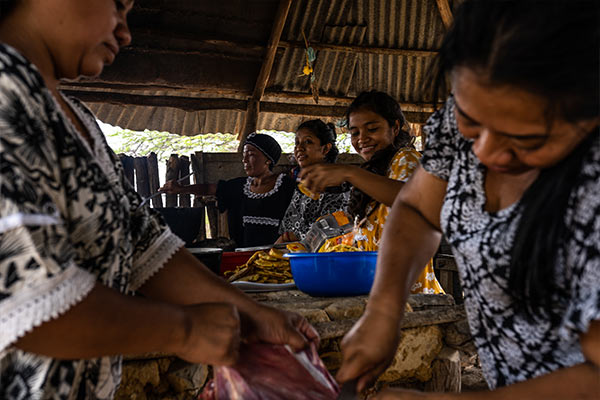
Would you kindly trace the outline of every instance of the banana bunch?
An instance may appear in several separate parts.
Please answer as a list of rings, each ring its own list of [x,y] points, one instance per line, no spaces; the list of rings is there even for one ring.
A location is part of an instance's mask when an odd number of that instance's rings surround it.
[[[326,252],[351,252],[362,251],[358,248],[350,245],[344,244],[339,244],[333,245],[332,242],[328,241],[318,250],[319,253]]]
[[[243,265],[237,267],[235,271],[229,271],[224,274],[231,275],[227,278],[229,282],[238,281],[244,281],[264,283],[289,283],[293,282],[289,260],[283,257],[283,253],[279,250],[275,249],[271,249],[268,253],[264,251],[258,251]]]

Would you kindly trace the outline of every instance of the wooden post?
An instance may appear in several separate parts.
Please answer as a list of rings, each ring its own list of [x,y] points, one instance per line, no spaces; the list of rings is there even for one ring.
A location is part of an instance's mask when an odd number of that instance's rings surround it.
[[[136,187],[134,185],[134,175],[135,173],[133,158],[122,153],[118,155],[123,166],[125,176],[132,186],[132,187]]]
[[[148,197],[150,194],[150,190],[148,172],[147,162],[145,157],[135,157],[134,161],[135,173],[136,177],[137,189],[138,194],[144,198]]]
[[[186,156],[181,156],[179,159],[179,176],[181,177],[185,176],[189,174],[190,166],[190,159]],[[191,199],[190,194],[179,194],[179,207],[191,207]],[[181,185],[190,185],[190,178],[188,177],[180,182]]]
[[[197,184],[206,183],[204,173],[205,175],[204,157],[203,152],[196,152],[195,154],[191,154],[191,160],[192,170],[194,174],[194,182]]]
[[[452,24],[453,20],[453,17],[452,12],[450,8],[448,0],[436,0],[438,9],[444,25],[446,29],[449,29]]]
[[[167,160],[166,181],[177,180],[179,176],[178,169],[178,164],[179,162],[177,154],[171,154],[170,158]],[[166,207],[177,207],[178,201],[177,203],[178,194],[166,194]]]
[[[218,237],[219,212],[216,205],[216,201],[213,197],[212,199],[206,199],[205,203],[206,207],[206,213],[208,217],[210,229],[210,237],[214,239]]]
[[[258,116],[260,108],[260,103],[269,79],[277,49],[292,1],[293,0],[280,0],[277,12],[268,43],[265,57],[255,84],[253,95],[249,101],[243,126],[243,130],[239,136],[240,141],[239,152],[243,151],[243,143],[247,135],[256,131]]]
[[[149,180],[150,191],[151,195],[156,193],[160,187],[159,175],[157,155],[153,152],[147,157],[147,164]],[[161,196],[157,196],[152,198],[152,203],[154,208],[162,208],[163,206],[162,200]]]
[[[222,213],[219,213],[219,217],[217,233],[218,237],[230,238],[228,227],[227,211],[226,211]]]
[[[426,390],[433,392],[452,392],[457,393],[461,391],[461,370],[460,355],[458,351],[449,347],[444,347],[432,363],[432,378],[426,385]]]

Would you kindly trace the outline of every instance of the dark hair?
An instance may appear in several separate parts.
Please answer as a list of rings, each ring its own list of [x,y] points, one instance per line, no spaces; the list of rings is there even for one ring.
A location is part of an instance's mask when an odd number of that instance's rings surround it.
[[[373,173],[384,176],[387,175],[390,164],[398,149],[408,146],[412,146],[412,138],[409,132],[403,128],[407,126],[407,122],[401,110],[399,103],[389,95],[380,91],[373,90],[362,92],[355,98],[346,111],[346,125],[349,126],[350,114],[362,110],[369,110],[379,115],[385,119],[390,127],[394,127],[398,121],[400,128],[392,144],[384,149],[377,151],[370,160],[362,164],[361,168],[365,169]],[[351,215],[360,219],[366,217],[366,209],[369,203],[373,200],[371,196],[356,188],[352,188],[347,210]]]
[[[334,163],[337,159],[339,151],[336,145],[336,136],[335,125],[331,123],[326,123],[319,119],[315,119],[313,120],[306,121],[299,125],[298,130],[303,129],[307,129],[317,136],[321,145],[332,144],[331,148],[325,156],[325,162]]]
[[[546,118],[549,127],[556,116],[571,122],[597,117],[599,109],[600,84],[599,75],[600,46],[599,1],[531,0],[494,1],[486,0],[467,0],[457,10],[454,23],[444,39],[439,53],[429,73],[434,103],[439,95],[447,90],[448,74],[457,67],[466,67],[481,73],[489,85],[509,85],[519,87],[547,100]],[[543,170],[537,179],[525,192],[520,202],[523,210],[515,238],[509,272],[509,287],[517,305],[521,305],[528,317],[542,316],[551,305],[553,295],[556,291],[555,270],[565,229],[564,217],[571,192],[578,183],[582,162],[591,145],[599,136],[596,130],[564,159],[556,165]]]

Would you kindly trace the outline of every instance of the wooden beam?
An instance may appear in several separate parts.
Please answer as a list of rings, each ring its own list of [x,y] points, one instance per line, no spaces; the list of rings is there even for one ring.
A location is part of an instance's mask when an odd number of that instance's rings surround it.
[[[453,16],[448,0],[436,0],[437,5],[441,18],[446,29],[449,29],[453,22]]]
[[[381,54],[399,56],[430,57],[436,56],[437,52],[430,50],[414,50],[391,48],[371,47],[352,45],[342,45],[319,43],[311,43],[310,46],[316,50],[325,50],[339,52],[355,53],[374,54]],[[286,48],[304,48],[305,46],[303,42],[293,41],[280,41],[279,46]]]
[[[243,142],[247,135],[255,131],[257,127],[258,116],[260,111],[260,102],[264,93],[271,72],[281,35],[292,1],[293,0],[280,0],[274,23],[272,29],[267,46],[266,54],[255,85],[252,97],[249,102],[244,121],[243,128],[240,136],[239,134],[240,144],[238,151],[242,152],[243,147]]]

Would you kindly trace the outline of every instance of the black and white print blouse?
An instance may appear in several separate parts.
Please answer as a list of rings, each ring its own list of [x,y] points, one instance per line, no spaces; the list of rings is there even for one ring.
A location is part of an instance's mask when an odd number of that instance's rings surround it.
[[[486,212],[485,205],[484,179],[486,170],[471,149],[472,141],[466,139],[459,133],[456,122],[454,101],[451,96],[443,108],[433,114],[425,128],[427,143],[421,162],[426,171],[448,182],[447,190],[441,213],[441,226],[456,258],[463,287],[468,320],[486,379],[491,388],[508,385],[580,363],[584,361],[578,335],[587,331],[591,321],[600,320],[600,137],[597,137],[585,158],[581,172],[581,184],[572,191],[565,217],[567,232],[560,245],[556,273],[556,285],[562,289],[555,294],[548,318],[530,322],[517,307],[509,294],[508,281],[511,249],[522,212],[519,202],[497,212]]]
[[[37,69],[11,47],[0,44],[0,399],[112,399],[120,381],[122,357],[105,357],[88,360],[59,360],[22,351],[12,346],[16,340],[42,323],[60,315],[80,301],[99,283],[130,296],[184,244],[169,229],[156,214],[147,207],[138,208],[140,199],[124,176],[120,162],[108,146],[91,112],[75,100],[66,98],[91,135],[92,145],[82,139],[45,85]]]
[[[280,226],[279,233],[292,232],[301,240],[303,240],[312,224],[320,217],[340,210],[344,210],[349,199],[350,194],[349,190],[338,193],[331,193],[327,192],[320,194],[319,198],[315,200],[304,194],[296,187],[294,194]]]
[[[252,177],[240,177],[225,181],[219,181],[217,187],[217,202],[221,212],[228,211],[228,223],[230,236],[236,243],[237,247],[251,247],[272,244],[279,238],[278,228],[292,197],[296,184],[290,177],[283,173],[278,175],[273,189],[265,193],[256,193],[251,191]]]

